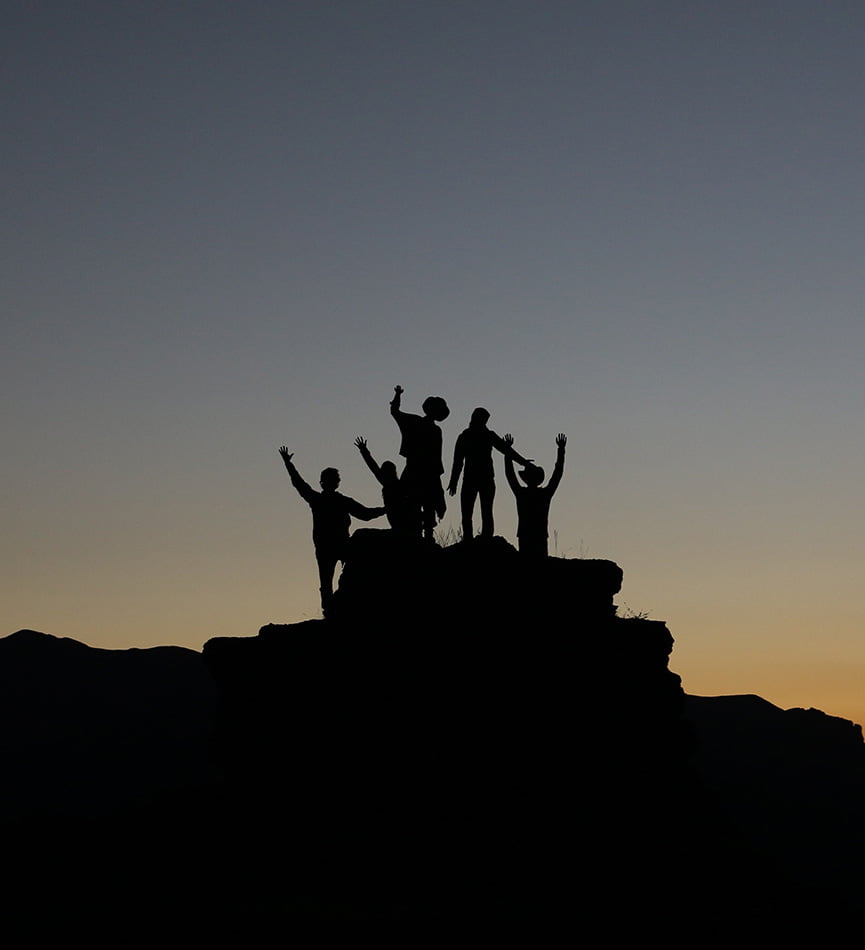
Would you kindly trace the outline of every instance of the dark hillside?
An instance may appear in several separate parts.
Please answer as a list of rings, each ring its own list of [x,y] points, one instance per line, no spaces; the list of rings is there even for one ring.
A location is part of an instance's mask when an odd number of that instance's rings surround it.
[[[400,543],[386,531],[357,531],[328,619],[262,627],[259,636],[211,639],[201,653],[177,649],[105,651],[26,630],[0,640],[4,738],[3,831],[11,882],[4,892],[8,914],[64,932],[121,929],[135,919],[165,942],[166,932],[258,942],[270,934],[367,921],[410,934],[474,932],[488,939],[590,934],[602,927],[606,941],[710,932],[719,939],[826,938],[860,918],[864,746],[859,728],[812,710],[781,711],[754,697],[689,698],[668,665],[674,641],[663,622],[618,617],[614,605],[623,574],[613,562],[554,559],[529,564],[502,538],[447,548]]]

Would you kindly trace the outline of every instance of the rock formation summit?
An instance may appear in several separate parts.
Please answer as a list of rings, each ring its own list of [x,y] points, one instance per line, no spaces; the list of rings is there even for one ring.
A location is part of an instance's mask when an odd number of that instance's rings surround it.
[[[332,609],[326,619],[264,626],[257,638],[218,638],[207,642],[202,653],[226,701],[218,744],[238,801],[253,789],[246,811],[264,823],[255,833],[284,845],[297,857],[306,879],[354,896],[387,893],[398,906],[492,915],[500,922],[536,920],[540,907],[556,906],[555,919],[573,900],[575,862],[589,862],[604,881],[628,851],[628,875],[651,874],[653,857],[671,834],[681,847],[676,808],[691,736],[681,716],[684,695],[679,677],[667,668],[673,640],[663,622],[618,617],[613,601],[622,583],[622,570],[610,561],[557,559],[528,562],[501,537],[446,547],[402,542],[388,532],[360,530],[353,536]]]

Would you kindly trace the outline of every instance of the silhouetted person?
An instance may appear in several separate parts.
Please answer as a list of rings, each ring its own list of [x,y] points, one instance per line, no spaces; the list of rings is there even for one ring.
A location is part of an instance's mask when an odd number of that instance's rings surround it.
[[[401,535],[419,537],[421,530],[420,512],[416,501],[399,478],[396,466],[392,461],[386,461],[379,465],[369,450],[365,439],[358,437],[354,443],[368,467],[382,487],[382,497],[388,521],[394,531]]]
[[[526,465],[528,461],[518,454],[508,442],[487,427],[490,414],[486,409],[478,407],[472,413],[469,426],[457,437],[448,490],[453,497],[464,466],[464,470],[460,498],[463,541],[470,541],[473,535],[473,512],[476,499],[480,497],[481,521],[481,538],[491,538],[494,532],[493,505],[495,490],[495,482],[492,449],[496,448],[508,458]]]
[[[349,539],[349,529],[352,516],[365,521],[385,515],[385,508],[368,508],[351,498],[336,491],[340,481],[339,471],[333,467],[322,470],[320,477],[321,492],[314,490],[303,479],[292,462],[293,453],[289,453],[286,446],[282,446],[279,451],[294,487],[311,508],[313,520],[312,535],[319,572],[322,609],[326,615],[333,593],[333,575],[338,561],[344,562],[346,545]]]
[[[390,407],[391,413],[399,427],[401,435],[400,454],[407,460],[401,479],[407,491],[414,497],[416,505],[420,508],[423,537],[431,541],[436,520],[443,518],[446,508],[441,478],[444,471],[442,459],[442,433],[437,423],[448,417],[449,409],[445,400],[439,396],[428,396],[422,404],[423,416],[406,413],[400,407],[403,388],[396,385]]]
[[[548,484],[543,487],[544,471],[539,465],[526,464],[520,474],[525,486],[519,484],[515,474],[511,457],[505,456],[505,470],[507,479],[516,499],[518,518],[518,546],[520,552],[533,558],[542,558],[548,556],[548,520],[551,500],[560,482],[564,467],[566,436],[560,433],[556,436],[557,457],[554,469]],[[509,446],[513,444],[513,437],[507,433],[503,438]]]

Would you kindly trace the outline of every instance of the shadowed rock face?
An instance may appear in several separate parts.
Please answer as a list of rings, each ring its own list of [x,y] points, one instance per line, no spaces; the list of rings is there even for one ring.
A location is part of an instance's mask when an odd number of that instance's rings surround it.
[[[500,537],[442,548],[422,542],[403,541],[387,530],[360,529],[352,537],[345,566],[334,601],[332,618],[355,624],[369,620],[382,624],[425,626],[446,637],[448,630],[485,629],[496,623],[514,627],[520,622],[539,630],[546,621],[564,621],[567,617],[585,622],[614,617],[613,599],[622,586],[622,571],[615,563],[604,560],[571,560],[553,557],[539,563],[524,560],[509,543]]]
[[[210,639],[201,654],[176,648],[108,652],[26,630],[0,641],[0,675],[7,781],[2,788],[8,863],[18,869],[8,906],[30,921],[43,917],[46,892],[69,934],[69,919],[91,926],[93,891],[101,895],[100,918],[117,928],[147,912],[162,934],[178,920],[209,938],[317,924],[328,921],[385,921],[416,933],[472,927],[494,936],[532,938],[594,932],[631,939],[707,927],[730,938],[826,937],[847,927],[862,877],[853,866],[863,819],[861,729],[811,710],[783,712],[755,697],[688,698],[668,664],[674,641],[663,622],[617,618],[613,602],[623,575],[613,562],[552,559],[529,567],[502,538],[448,548],[399,542],[387,531],[356,532],[328,619],[263,627],[257,637]]]
[[[359,531],[354,535],[332,611],[327,620],[262,628],[258,639],[211,639],[203,654],[226,699],[221,743],[226,771],[237,778],[238,795],[253,788],[260,835],[294,852],[307,877],[324,881],[324,888],[366,895],[369,887],[407,906],[465,908],[526,920],[543,907],[573,914],[573,892],[601,894],[593,884],[581,883],[576,861],[605,867],[626,847],[634,852],[631,870],[660,848],[674,822],[669,789],[680,781],[689,738],[680,718],[683,695],[679,678],[666,667],[673,640],[662,622],[617,619],[612,601],[621,584],[621,570],[612,562],[553,560],[529,567],[502,538],[449,548],[402,544],[388,532]]]
[[[673,640],[663,622],[618,618],[612,603],[623,576],[613,562],[556,559],[528,566],[502,538],[446,548],[398,543],[388,532],[359,531],[354,535],[329,619],[264,627],[257,638],[208,641],[203,656],[223,690],[226,711],[219,744],[239,802],[247,799],[255,835],[295,858],[286,888],[311,886],[350,906],[401,908],[415,919],[491,920],[502,933],[602,924],[608,934],[636,935],[711,924],[715,936],[826,935],[849,924],[850,892],[814,883],[782,863],[725,810],[709,771],[692,768],[698,723],[682,715],[686,699],[678,676],[667,668]]]

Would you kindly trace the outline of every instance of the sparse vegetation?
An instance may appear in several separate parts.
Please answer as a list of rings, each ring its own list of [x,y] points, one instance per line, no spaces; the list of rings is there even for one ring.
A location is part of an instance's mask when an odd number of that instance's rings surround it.
[[[449,547],[462,541],[463,537],[462,526],[456,528],[449,524],[446,526],[438,526],[434,531],[434,539],[440,547]]]
[[[553,556],[563,558],[568,557],[573,548],[567,548],[560,552],[558,546],[558,533],[555,528],[552,533],[553,537]],[[589,554],[589,549],[584,543],[583,539],[580,539],[578,548],[575,557],[578,559],[586,559]]]
[[[623,619],[649,619],[650,611],[637,611],[631,608],[627,603],[623,603],[621,607],[616,607],[617,615]]]

